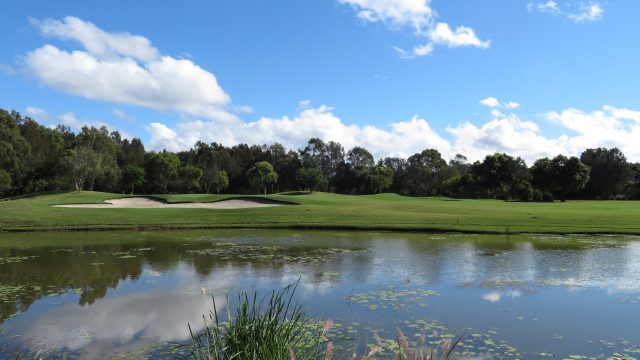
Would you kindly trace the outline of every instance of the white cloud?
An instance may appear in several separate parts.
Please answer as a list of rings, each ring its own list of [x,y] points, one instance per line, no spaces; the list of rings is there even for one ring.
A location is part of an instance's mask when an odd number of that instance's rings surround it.
[[[118,118],[122,120],[124,120],[130,123],[135,123],[136,121],[135,117],[134,117],[131,115],[120,109],[114,109],[113,112],[114,115]]]
[[[503,106],[507,109],[516,109],[520,107],[520,104],[516,102],[510,101],[503,104]]]
[[[472,160],[479,160],[490,154],[497,152],[503,152],[524,158],[530,164],[538,158],[553,156],[566,152],[557,139],[548,139],[541,134],[539,126],[534,122],[522,120],[514,114],[505,115],[498,113],[492,120],[479,126],[466,122],[455,127],[451,127],[446,130],[453,135],[455,140],[453,146],[457,152],[467,155]]]
[[[229,146],[241,143],[256,144],[269,144],[278,142],[289,148],[300,148],[312,137],[318,137],[328,141],[338,141],[347,149],[357,146],[365,146],[377,157],[390,156],[409,156],[426,148],[437,148],[447,156],[450,151],[449,142],[437,134],[430,126],[426,120],[415,117],[407,121],[392,123],[387,130],[370,125],[360,126],[346,124],[331,112],[332,108],[321,106],[317,108],[305,108],[295,117],[268,118],[264,117],[254,122],[232,125],[216,122],[196,120],[179,122],[174,129],[160,123],[152,123],[146,128],[150,135],[149,147],[158,150],[164,148],[175,150],[190,148],[198,139],[207,142],[215,141]]]
[[[24,111],[25,115],[33,118],[41,124],[52,128],[60,124],[68,126],[75,131],[81,130],[83,126],[99,128],[106,127],[110,132],[117,131],[121,134],[122,138],[126,138],[130,139],[134,137],[122,130],[114,126],[104,122],[95,120],[78,119],[74,113],[69,112],[57,115],[58,116],[52,116],[44,109],[33,106],[28,106]],[[118,110],[114,110],[115,114]]]
[[[527,7],[528,7],[529,11],[537,10],[538,11],[543,12],[556,13],[560,12],[559,6],[558,5],[555,1],[549,0],[549,1],[537,3],[537,4],[532,3],[528,3]]]
[[[573,132],[572,136],[568,137],[564,145],[567,153],[576,153],[588,147],[618,147],[631,161],[640,161],[640,149],[637,144],[640,137],[640,112],[627,109],[621,109],[611,106],[604,106],[602,110],[598,110],[591,113],[572,108],[566,109],[560,112],[550,112],[545,115],[546,119],[556,123]]]
[[[458,153],[468,156],[471,161],[480,160],[490,153],[502,152],[521,157],[529,164],[542,157],[551,157],[561,154],[579,156],[584,149],[596,147],[619,147],[631,161],[640,161],[640,150],[637,146],[637,141],[640,137],[640,111],[606,106],[601,110],[590,113],[571,108],[558,112],[549,112],[542,117],[552,125],[559,126],[563,135],[555,137],[545,136],[537,122],[522,119],[513,112],[514,106],[502,106],[510,112],[504,114],[497,107],[491,109],[491,120],[477,125],[467,121],[447,128],[444,137],[425,120],[415,115],[412,119],[393,123],[386,127],[347,124],[332,112],[328,106],[313,107],[306,100],[295,117],[263,118],[253,122],[232,124],[201,120],[184,120],[173,126],[160,123],[151,123],[146,128],[150,136],[148,146],[152,149],[184,150],[193,146],[196,141],[217,142],[230,146],[241,143],[254,144],[271,144],[277,142],[291,149],[302,148],[311,137],[340,142],[347,150],[357,145],[365,147],[377,158],[392,156],[406,157],[428,148],[434,148],[440,151],[446,159]]]
[[[49,115],[47,111],[43,109],[36,107],[32,106],[28,106],[25,110],[25,114],[30,117],[34,118],[36,120],[47,120],[49,119]]]
[[[238,105],[240,106],[235,106],[234,109],[237,113],[242,113],[249,114],[254,113],[255,110],[250,106],[246,105]]]
[[[395,26],[411,26],[418,32],[432,21],[435,14],[429,4],[429,0],[338,0],[340,3],[352,5],[357,11],[358,17],[371,22],[385,22]]]
[[[601,20],[604,13],[604,7],[598,2],[591,1],[586,3],[582,2],[578,3],[574,2],[568,2],[563,6],[559,5],[556,1],[549,0],[535,3],[531,2],[527,4],[527,8],[531,12],[535,11],[543,13],[548,13],[553,15],[562,16],[576,23],[583,23]]]
[[[110,131],[108,132],[118,131],[123,138],[131,139],[133,136],[122,130],[121,130],[114,126],[104,122],[100,121],[82,119],[78,119],[74,113],[69,112],[59,115],[55,118],[55,124],[50,124],[53,125],[62,124],[71,127],[73,130],[78,131],[82,129],[82,127],[93,127],[98,128],[105,127]]]
[[[230,96],[220,87],[215,76],[189,60],[160,55],[159,51],[145,37],[123,33],[108,33],[90,23],[74,17],[67,17],[60,21],[56,20],[32,21],[46,36],[75,40],[83,46],[84,50],[66,51],[49,44],[43,46],[28,53],[25,57],[25,65],[31,74],[46,85],[61,91],[91,99],[142,106],[158,110],[173,111],[183,114],[225,121],[234,121],[238,118],[227,110],[231,102]]]
[[[501,103],[497,98],[493,97],[488,97],[479,101],[480,104],[493,108],[503,108],[511,110],[516,109],[520,107],[520,104],[516,102],[512,101]]]
[[[430,0],[337,0],[341,3],[350,5],[356,10],[358,17],[370,22],[382,22],[390,25],[395,28],[409,27],[413,29],[415,36],[428,39],[427,43],[415,46],[410,50],[394,47],[402,58],[412,58],[432,54],[435,45],[443,45],[451,48],[467,46],[487,49],[490,45],[490,41],[483,41],[478,38],[471,27],[459,26],[454,30],[445,22],[436,22],[437,14],[430,5]]]
[[[494,97],[489,97],[482,100],[480,100],[480,104],[494,108],[500,106],[500,102]]]
[[[588,4],[581,4],[579,12],[575,13],[567,14],[567,17],[577,23],[592,22],[596,21],[601,20],[604,10],[602,6],[598,3],[590,3]]]
[[[438,23],[435,28],[430,31],[429,36],[434,44],[445,45],[449,47],[457,47],[470,46],[480,48],[488,48],[490,45],[490,41],[482,41],[477,38],[473,29],[463,26],[459,26],[453,31],[447,23]]]
[[[128,57],[145,62],[150,62],[160,57],[158,50],[152,46],[150,41],[146,38],[142,36],[134,35],[124,32],[120,33],[109,33],[104,31],[93,24],[82,20],[76,17],[68,16],[62,20],[46,19],[41,21],[36,19],[31,19],[32,25],[40,29],[43,35],[68,40],[74,40],[80,42],[89,53],[100,58],[113,58],[121,56]]]

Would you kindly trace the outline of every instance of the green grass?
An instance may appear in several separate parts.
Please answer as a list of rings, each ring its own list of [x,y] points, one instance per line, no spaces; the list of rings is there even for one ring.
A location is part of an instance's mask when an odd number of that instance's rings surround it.
[[[640,234],[640,202],[626,201],[575,201],[548,203],[507,202],[495,200],[457,200],[445,198],[417,198],[388,194],[364,196],[352,196],[322,193],[302,195],[272,195],[259,197],[296,203],[300,205],[247,209],[94,209],[54,208],[51,204],[80,203],[96,203],[123,195],[95,192],[84,192],[43,195],[0,203],[0,229],[5,230],[63,230],[153,228],[275,228],[434,231],[447,231],[513,233],[597,233]],[[238,195],[212,195],[190,194],[186,195],[157,195],[170,202],[197,201],[217,201]]]

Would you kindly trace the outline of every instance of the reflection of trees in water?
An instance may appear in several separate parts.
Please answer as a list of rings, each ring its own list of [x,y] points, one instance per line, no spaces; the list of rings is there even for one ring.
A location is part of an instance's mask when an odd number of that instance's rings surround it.
[[[139,241],[132,244],[123,243],[97,246],[89,245],[78,245],[62,248],[44,247],[20,249],[0,249],[0,258],[33,256],[13,263],[0,264],[0,284],[5,287],[10,286],[21,286],[21,290],[11,294],[14,302],[0,302],[0,322],[18,312],[24,312],[37,300],[45,296],[59,294],[69,291],[74,291],[80,294],[79,305],[89,305],[106,296],[108,290],[116,288],[122,280],[135,280],[141,277],[145,264],[154,272],[162,273],[173,270],[181,260],[192,265],[195,271],[204,279],[217,269],[233,269],[244,268],[256,273],[283,278],[283,269],[287,263],[283,259],[288,256],[301,261],[307,260],[307,254],[316,254],[311,259],[318,262],[318,246],[274,247],[259,246],[252,250],[253,244],[240,245],[235,257],[209,255],[206,251],[223,245],[208,241],[192,241],[186,244],[175,241]],[[272,254],[274,259],[266,257],[262,260],[253,258],[243,258],[242,253],[246,252]]]
[[[79,240],[59,247],[0,248],[0,259],[23,259],[16,262],[0,262],[0,287],[23,287],[8,296],[14,302],[0,302],[0,322],[18,312],[24,312],[39,298],[69,290],[78,292],[80,305],[89,305],[104,297],[123,280],[140,278],[145,267],[157,273],[172,271],[182,261],[190,265],[203,280],[218,272],[232,277],[242,273],[255,278],[277,279],[284,283],[303,276],[303,284],[316,289],[339,281],[341,274],[348,274],[352,283],[372,283],[382,281],[437,283],[445,279],[472,286],[507,287],[514,284],[568,286],[573,282],[583,285],[595,282],[629,282],[640,291],[638,280],[631,279],[632,275],[640,273],[640,266],[633,265],[640,247],[631,245],[625,250],[619,249],[621,243],[614,239],[592,238],[551,238],[494,235],[386,234],[355,233],[345,237],[318,232],[306,234],[302,237],[253,237],[229,239],[217,238],[188,239],[183,233],[152,235],[147,241],[140,234],[134,242],[124,236],[105,241],[106,235],[95,235],[101,245],[87,245]],[[330,249],[368,250],[356,253],[331,253]],[[594,249],[593,242],[599,239],[605,244]]]
[[[115,288],[121,280],[138,278],[142,270],[143,259],[138,257],[122,259],[115,256],[105,255],[103,251],[112,252],[122,252],[127,246],[94,247],[88,246],[55,250],[50,248],[30,249],[3,249],[0,256],[37,256],[36,258],[0,265],[0,284],[12,286],[23,286],[22,290],[13,294],[16,300],[12,303],[0,302],[0,319],[4,320],[16,312],[25,312],[31,304],[40,298],[52,294],[58,294],[70,289],[77,290],[80,294],[79,304],[84,305],[90,305],[96,300],[105,296],[109,288]]]

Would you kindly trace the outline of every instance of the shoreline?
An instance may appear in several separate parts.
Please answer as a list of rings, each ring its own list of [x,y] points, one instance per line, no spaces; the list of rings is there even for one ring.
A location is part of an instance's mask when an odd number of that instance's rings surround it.
[[[332,225],[271,225],[267,226],[261,225],[210,225],[202,224],[190,225],[168,224],[164,225],[152,224],[137,225],[119,224],[108,225],[102,224],[95,225],[65,226],[59,226],[43,227],[39,226],[31,227],[0,227],[0,239],[2,233],[23,233],[32,232],[36,233],[51,232],[91,232],[114,231],[165,231],[188,230],[289,230],[312,231],[331,231],[329,230],[356,232],[373,232],[439,234],[467,234],[490,235],[558,235],[562,236],[579,235],[610,236],[640,236],[640,228],[636,231],[600,231],[596,229],[592,231],[533,231],[529,230],[517,231],[506,231],[492,230],[427,227],[422,228],[416,227],[367,227]]]

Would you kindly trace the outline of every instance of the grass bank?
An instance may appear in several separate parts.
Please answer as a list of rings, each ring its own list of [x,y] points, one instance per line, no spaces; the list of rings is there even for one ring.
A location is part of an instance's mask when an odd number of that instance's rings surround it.
[[[388,194],[364,196],[353,196],[323,193],[296,195],[278,194],[258,197],[299,204],[267,208],[227,209],[105,209],[59,208],[50,206],[54,204],[97,203],[123,195],[97,192],[67,193],[42,195],[10,201],[0,202],[0,228],[4,231],[50,230],[228,228],[272,228],[419,231],[449,231],[491,233],[573,233],[640,234],[640,202],[626,201],[575,201],[548,203],[507,202],[495,200],[461,200],[445,198],[417,198]],[[235,195],[214,195],[191,194],[187,195],[157,195],[168,202],[199,202],[218,201],[239,196]]]

